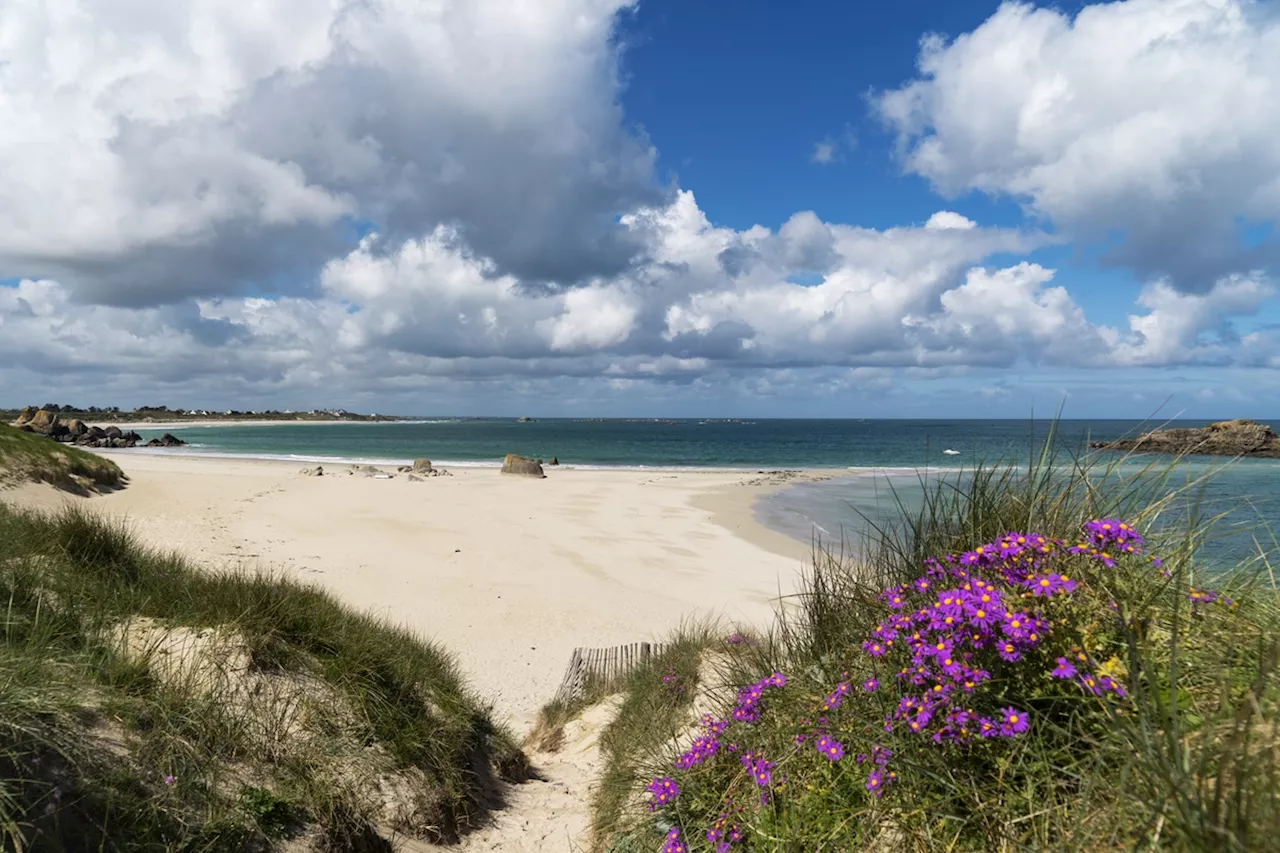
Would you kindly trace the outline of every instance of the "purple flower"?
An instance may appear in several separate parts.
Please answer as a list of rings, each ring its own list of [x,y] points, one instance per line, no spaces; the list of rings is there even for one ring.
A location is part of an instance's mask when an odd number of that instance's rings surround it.
[[[645,789],[652,797],[648,805],[651,812],[660,806],[664,806],[674,802],[679,795],[680,789],[674,780],[669,777],[655,777]]]
[[[1118,697],[1123,698],[1128,694],[1121,684],[1110,677],[1104,675],[1099,678],[1099,685],[1102,690],[1115,693]]]
[[[1086,672],[1079,672],[1077,678],[1078,683],[1088,692],[1096,696],[1102,695],[1103,690],[1095,676]]]
[[[1068,577],[1060,574],[1050,572],[1043,574],[1034,574],[1028,577],[1024,583],[1033,595],[1047,597],[1059,594],[1068,594],[1076,590],[1076,582]]]
[[[866,789],[872,792],[877,797],[882,796],[884,783],[884,776],[881,769],[878,767],[868,775],[865,785]]]
[[[673,826],[668,832],[665,838],[665,842],[662,848],[662,853],[687,853],[687,848],[682,840],[681,834],[679,828]]]
[[[772,782],[772,770],[775,764],[754,752],[745,752],[740,757],[740,762],[750,771],[753,781],[760,787],[768,787]]]
[[[839,707],[842,703],[843,699],[850,691],[850,684],[847,682],[842,682],[836,685],[835,690],[826,697],[823,707],[827,710],[832,710]]]
[[[687,770],[702,763],[716,754],[720,745],[718,738],[715,734],[709,733],[696,737],[692,742],[689,748],[676,759],[675,768],[682,770]]]
[[[814,748],[828,760],[832,762],[836,762],[843,758],[845,754],[845,748],[840,742],[825,733],[817,738]]]
[[[163,780],[165,785],[172,785],[176,783],[176,778],[172,775],[166,775]]]
[[[1052,677],[1062,679],[1071,679],[1075,677],[1078,671],[1065,657],[1058,657],[1056,660],[1057,666],[1050,673]]]
[[[874,678],[869,678],[863,683],[862,687],[865,692],[874,692],[880,687],[879,682]]]
[[[1006,707],[1001,709],[1002,718],[1001,735],[1007,737],[1011,737],[1026,731],[1030,725],[1026,713],[1012,707]]]

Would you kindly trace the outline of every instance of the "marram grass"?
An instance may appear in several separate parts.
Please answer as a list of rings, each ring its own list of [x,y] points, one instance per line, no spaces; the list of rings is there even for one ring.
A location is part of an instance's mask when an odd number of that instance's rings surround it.
[[[80,448],[56,442],[42,436],[20,430],[0,422],[0,495],[5,487],[30,482],[45,482],[65,490],[80,493],[121,486],[126,479],[117,464],[111,460]]]

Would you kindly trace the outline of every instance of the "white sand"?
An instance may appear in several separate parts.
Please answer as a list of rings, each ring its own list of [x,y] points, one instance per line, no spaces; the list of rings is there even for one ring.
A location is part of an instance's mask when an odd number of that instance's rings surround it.
[[[728,621],[763,624],[770,618],[773,600],[795,588],[809,545],[761,528],[750,516],[753,499],[771,486],[743,473],[548,470],[547,480],[512,477],[491,469],[454,469],[453,476],[411,482],[401,475],[389,481],[346,475],[346,465],[328,468],[326,477],[302,477],[299,464],[139,454],[111,453],[132,479],[128,489],[88,500],[98,510],[127,516],[141,537],[213,567],[261,566],[323,586],[354,607],[377,612],[439,643],[457,658],[469,683],[495,707],[497,717],[522,732],[555,691],[574,647],[610,646],[659,638],[693,615],[716,614]],[[0,498],[47,505],[66,499],[41,489],[23,488]]]

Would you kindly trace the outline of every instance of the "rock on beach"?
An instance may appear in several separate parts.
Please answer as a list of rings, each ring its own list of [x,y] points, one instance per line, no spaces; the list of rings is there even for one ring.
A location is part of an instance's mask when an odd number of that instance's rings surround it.
[[[504,459],[501,473],[506,474],[513,474],[541,478],[546,478],[542,465],[536,460],[523,457],[516,454],[508,454]]]

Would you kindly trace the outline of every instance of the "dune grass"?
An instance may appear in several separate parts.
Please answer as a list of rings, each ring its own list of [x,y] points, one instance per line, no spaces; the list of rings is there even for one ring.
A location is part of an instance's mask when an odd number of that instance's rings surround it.
[[[0,488],[31,481],[48,483],[67,490],[79,492],[118,487],[125,482],[124,474],[115,462],[82,449],[53,441],[45,437],[0,423]]]
[[[0,848],[15,850],[266,850],[289,838],[309,849],[332,851],[385,850],[393,834],[446,841],[464,832],[498,801],[499,780],[523,779],[528,770],[522,750],[467,689],[449,656],[409,632],[347,609],[323,592],[262,574],[215,574],[193,570],[180,557],[144,548],[121,523],[72,507],[55,514],[28,513],[0,503]]]
[[[1154,461],[1140,472],[1060,456],[1050,444],[1027,464],[984,466],[928,485],[923,506],[886,525],[870,523],[858,546],[843,553],[818,550],[798,595],[780,606],[776,627],[760,644],[736,644],[714,658],[729,695],[710,696],[706,709],[720,721],[714,754],[680,770],[673,766],[687,744],[644,734],[664,717],[642,699],[660,689],[652,673],[630,686],[641,712],[616,721],[609,771],[596,802],[597,848],[618,853],[654,849],[783,851],[856,850],[973,851],[1054,850],[1280,850],[1280,610],[1267,547],[1238,567],[1205,576],[1196,551],[1213,532],[1214,514],[1194,508],[1195,483],[1175,485],[1172,466]],[[1053,564],[1076,577],[1074,592],[1051,600],[1015,594],[1016,608],[1045,615],[1047,629],[1011,663],[986,653],[991,677],[949,707],[975,706],[975,718],[942,732],[941,719],[911,732],[914,711],[894,719],[901,698],[934,689],[932,680],[915,685],[897,676],[904,646],[878,657],[870,652],[877,627],[894,614],[884,593],[923,578],[958,587],[951,562],[926,575],[929,558],[964,553],[1016,531],[1077,543],[1090,519],[1124,519],[1149,535],[1144,549],[1165,559],[1159,570],[1143,556],[1119,554],[1110,566],[1095,555],[1054,551]],[[1090,660],[1091,675],[1128,689],[1095,697],[1080,678],[1053,677],[1054,657],[1072,648]],[[646,783],[665,776],[681,789],[676,801],[651,809],[643,802]],[[1010,729],[1005,737],[978,737],[977,712]],[[942,593],[907,592],[921,608]],[[1207,586],[1223,596],[1214,603],[1203,598]],[[1011,724],[999,708],[1017,710]]]

